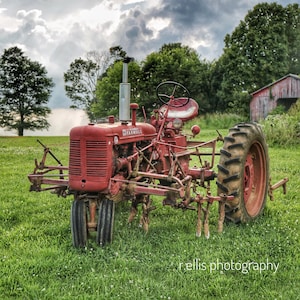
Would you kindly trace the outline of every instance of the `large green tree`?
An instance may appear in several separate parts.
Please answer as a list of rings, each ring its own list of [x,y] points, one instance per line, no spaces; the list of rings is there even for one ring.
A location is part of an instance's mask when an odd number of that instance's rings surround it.
[[[69,69],[64,74],[65,88],[66,94],[73,102],[72,108],[80,108],[85,110],[90,120],[95,118],[92,107],[96,101],[96,91],[97,81],[105,75],[109,66],[115,62],[126,56],[126,52],[119,46],[111,48],[107,51],[100,52],[96,51],[91,51],[86,54],[86,59],[80,58],[74,60],[70,65]]]
[[[148,113],[152,111],[157,105],[161,105],[156,96],[156,86],[160,83],[167,80],[177,81],[186,86],[190,92],[192,97],[199,102],[202,112],[208,111],[213,105],[210,104],[211,84],[211,64],[205,61],[201,61],[195,50],[187,46],[184,46],[180,43],[164,44],[159,51],[150,54],[139,64],[136,62],[131,62],[128,67],[129,73],[129,81],[131,84],[131,92],[132,100],[145,108]],[[97,117],[104,117],[110,114],[117,114],[118,110],[119,92],[119,84],[122,79],[122,63],[118,62],[111,66],[105,75],[98,81],[96,93],[97,101],[93,106],[93,111]]]
[[[300,27],[300,11],[299,4],[289,5],[285,8],[277,3],[260,3],[250,10],[243,21],[242,20],[232,33],[225,36],[225,46],[224,51],[218,62],[218,67],[223,76],[218,92],[218,96],[226,104],[226,108],[246,114],[248,110],[250,97],[249,93],[291,72],[300,73],[299,41]]]
[[[139,102],[144,105],[147,111],[151,111],[158,101],[155,94],[155,87],[160,83],[167,80],[170,80],[178,82],[184,85],[190,91],[191,95],[200,105],[200,111],[205,112],[210,109],[209,97],[211,84],[210,79],[210,70],[211,66],[208,62],[200,60],[199,56],[195,50],[180,43],[173,43],[163,45],[158,52],[154,52],[148,55],[141,65],[141,71],[142,75],[139,86],[140,90],[140,97]]]
[[[19,136],[23,136],[25,130],[47,129],[49,125],[46,118],[51,111],[46,105],[48,103],[51,92],[54,85],[52,79],[48,77],[46,69],[39,63],[31,60],[25,56],[22,50],[17,47],[12,47],[5,50],[0,59],[0,126],[12,130],[17,130]]]
[[[119,86],[122,81],[122,75],[123,61],[117,61],[109,67],[105,75],[98,82],[96,90],[96,96],[97,100],[92,104],[91,109],[93,114],[96,118],[103,118],[112,115],[118,116],[119,108]],[[137,62],[130,62],[128,65],[128,80],[131,84],[131,98],[132,102],[137,102],[139,94],[138,88],[138,84],[140,76],[140,68]]]
[[[299,48],[300,42],[300,9],[299,4],[290,4],[285,8],[286,16],[286,31],[288,47],[289,72],[295,74],[300,74],[300,46]]]

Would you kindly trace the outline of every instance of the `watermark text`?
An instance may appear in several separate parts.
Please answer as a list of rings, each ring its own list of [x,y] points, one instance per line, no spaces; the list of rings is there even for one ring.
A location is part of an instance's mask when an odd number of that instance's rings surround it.
[[[269,271],[275,274],[279,268],[279,263],[273,262],[268,259],[268,258],[264,261],[258,261],[260,262],[252,261],[246,261],[244,262],[231,260],[229,261],[222,261],[218,259],[216,261],[208,262],[204,262],[199,259],[200,258],[196,258],[189,262],[179,262],[179,270],[186,271],[209,271],[209,273],[218,272],[237,271],[243,274],[247,274],[250,272],[259,272],[260,274],[264,272]]]

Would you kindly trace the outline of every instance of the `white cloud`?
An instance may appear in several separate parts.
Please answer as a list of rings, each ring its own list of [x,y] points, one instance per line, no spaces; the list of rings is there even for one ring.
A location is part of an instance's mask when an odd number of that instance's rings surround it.
[[[47,119],[50,124],[50,128],[47,130],[43,130],[31,131],[25,130],[24,135],[27,136],[68,136],[71,129],[76,126],[87,125],[89,122],[88,118],[86,114],[83,110],[65,109],[53,109],[51,113]],[[0,136],[15,136],[18,134],[13,131],[7,131],[0,127]]]
[[[111,22],[113,20],[118,20],[120,16],[121,12],[119,8],[112,9],[108,8],[105,4],[100,4],[88,10],[83,10],[79,12],[78,17],[78,22],[82,22],[86,24],[87,26],[92,27],[96,27],[107,22]]]
[[[102,28],[104,24],[114,28],[121,14],[120,5],[111,6],[105,1],[93,7],[80,10],[73,12],[68,13],[62,18],[56,19],[52,21],[48,21],[47,25],[48,25],[51,30],[56,32],[60,37],[60,38],[64,35],[69,35],[70,31],[72,34],[72,29],[79,24],[84,28],[88,28],[93,29],[94,33],[100,35],[103,33]]]
[[[14,17],[11,17],[5,14],[7,10],[8,9],[2,8],[0,8],[0,29],[1,27],[3,31],[4,30],[8,32],[12,32],[16,31],[19,26],[20,23],[21,22]]]
[[[151,30],[153,31],[153,35],[152,39],[156,39],[158,36],[160,31],[164,29],[169,26],[169,25],[171,21],[169,18],[155,18],[155,17],[151,19],[150,20],[147,24],[147,27]]]
[[[48,118],[48,122],[52,125],[50,126],[49,130],[29,131],[25,131],[24,135],[29,136],[68,136],[71,129],[76,126],[87,125],[89,122],[87,116],[83,110],[65,109],[53,109],[51,113]]]
[[[42,63],[48,71],[48,75],[53,78],[56,84],[50,103],[51,108],[70,106],[70,100],[66,98],[64,89],[63,74],[74,59],[84,56],[88,51],[95,50],[102,51],[107,50],[112,46],[121,45],[128,54],[142,61],[150,52],[157,51],[164,43],[180,42],[196,49],[202,57],[211,60],[216,58],[222,53],[223,41],[225,34],[230,33],[253,6],[261,0],[241,1],[224,0],[219,1],[191,0],[187,1],[177,0],[91,0],[87,1],[77,0],[26,1],[22,0],[0,1],[0,52],[12,46],[17,46],[24,50],[27,56]],[[293,0],[278,0],[283,5],[296,2]],[[271,2],[274,0],[265,0]]]

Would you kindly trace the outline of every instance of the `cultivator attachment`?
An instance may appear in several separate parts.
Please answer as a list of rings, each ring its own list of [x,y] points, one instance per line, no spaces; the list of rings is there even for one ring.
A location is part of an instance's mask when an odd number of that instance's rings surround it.
[[[60,196],[66,197],[67,193],[68,185],[68,174],[65,173],[70,169],[63,165],[51,151],[51,150],[44,145],[41,141],[37,140],[37,142],[41,144],[44,149],[44,153],[41,161],[38,163],[37,159],[35,159],[35,167],[33,173],[28,175],[28,178],[31,183],[30,191],[42,192],[41,191],[53,190],[52,191]],[[48,154],[60,165],[57,166],[47,166],[45,162]]]

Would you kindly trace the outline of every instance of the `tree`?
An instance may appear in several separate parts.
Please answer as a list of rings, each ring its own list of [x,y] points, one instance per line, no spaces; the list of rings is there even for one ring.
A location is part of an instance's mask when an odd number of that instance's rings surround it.
[[[109,67],[106,73],[98,82],[96,90],[96,95],[97,101],[93,104],[91,108],[93,115],[97,118],[101,118],[113,115],[117,116],[119,111],[119,86],[122,81],[122,71],[123,65],[122,61],[117,61]],[[132,99],[136,102],[138,97],[138,83],[140,76],[140,68],[137,62],[130,62],[128,66],[128,80],[131,84],[131,95]]]
[[[17,47],[6,49],[0,59],[0,127],[4,127],[10,130],[17,130],[19,136],[23,136],[25,130],[47,129],[50,125],[46,118],[51,111],[46,105],[49,99],[51,92],[54,85],[52,79],[47,77],[47,71],[39,62],[32,61]]]
[[[289,4],[286,8],[286,30],[288,45],[289,70],[289,73],[298,74],[300,74],[300,46],[299,48],[300,42],[300,8],[298,4]]]
[[[127,55],[126,51],[124,51],[120,45],[112,47],[109,50],[110,55],[113,62],[115,62],[123,60]]]
[[[159,104],[156,94],[156,86],[160,83],[167,80],[171,80],[179,82],[187,87],[190,92],[192,97],[200,103],[200,110],[207,112],[212,107],[209,102],[211,93],[211,64],[200,60],[198,55],[195,50],[187,46],[184,46],[180,43],[164,44],[159,51],[149,54],[141,64],[134,62],[130,63],[128,69],[129,74],[128,78],[131,85],[131,94],[133,101],[144,107],[149,114]],[[97,96],[97,101],[93,106],[93,112],[99,117],[104,117],[110,114],[117,114],[118,110],[119,95],[119,84],[122,79],[122,63],[117,61],[114,65],[110,66],[106,74],[98,81],[96,94]]]
[[[245,97],[245,93],[249,93],[280,78],[288,73],[293,72],[299,73],[300,69],[299,46],[298,46],[300,30],[300,10],[297,4],[285,8],[276,3],[262,3],[255,6],[246,16],[235,29],[231,35],[226,35],[224,40],[225,44],[224,52],[218,62],[219,68],[223,74],[221,85],[218,92],[218,97],[226,103],[227,109],[231,107],[235,112],[237,107],[243,107],[244,112],[249,110],[249,101],[250,97]]]
[[[204,61],[201,61],[196,51],[193,49],[180,43],[164,44],[159,51],[149,54],[142,63],[141,71],[142,75],[139,85],[140,94],[139,103],[145,106],[147,112],[151,111],[158,101],[155,92],[156,86],[163,81],[170,80],[178,82],[182,84],[190,91],[191,95],[200,105],[200,110],[205,111],[209,110],[210,105],[208,96],[210,83],[209,74],[211,65]]]
[[[126,54],[120,46],[110,48],[110,50],[101,52],[93,51],[88,52],[85,59],[79,58],[74,60],[70,65],[70,67],[64,75],[66,95],[71,99],[73,103],[72,108],[80,108],[85,110],[90,120],[95,119],[91,107],[96,101],[96,89],[97,81],[104,76],[109,66]]]

